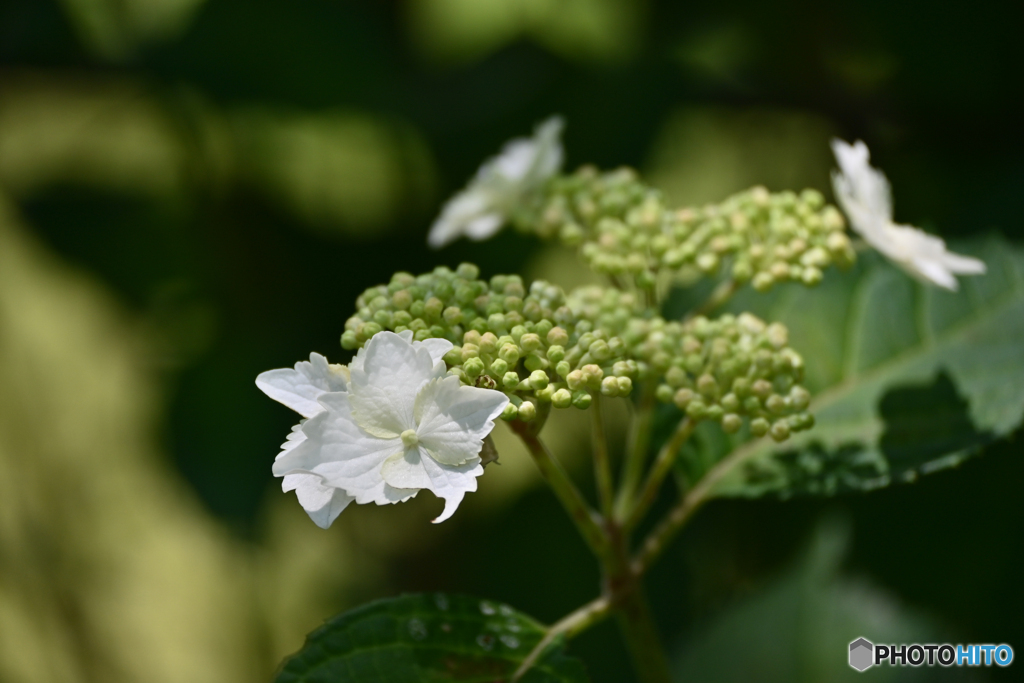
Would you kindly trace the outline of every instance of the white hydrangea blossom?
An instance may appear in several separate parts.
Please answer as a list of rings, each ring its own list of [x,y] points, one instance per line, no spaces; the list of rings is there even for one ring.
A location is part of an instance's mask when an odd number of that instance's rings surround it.
[[[453,345],[445,340],[412,341],[412,332],[383,332],[372,337],[348,367],[320,365],[318,361],[297,364],[296,370],[277,370],[261,374],[256,383],[270,396],[296,409],[307,418],[296,427],[274,464],[273,472],[299,493],[300,502],[317,524],[326,528],[349,502],[385,504],[404,501],[426,488],[445,501],[444,510],[434,523],[450,518],[467,492],[475,491],[483,468],[479,454],[483,443],[509,399],[499,391],[462,386],[458,378],[448,375],[442,357]],[[313,395],[317,409],[309,403]]]
[[[481,241],[492,236],[503,226],[518,203],[529,193],[537,190],[560,169],[563,161],[563,151],[561,140],[563,121],[560,117],[552,117],[537,126],[531,138],[518,138],[506,143],[500,154],[486,161],[466,188],[449,200],[430,230],[428,242],[431,247],[439,248],[462,236]]]
[[[955,291],[958,287],[955,274],[983,274],[986,269],[983,261],[948,251],[943,240],[914,227],[894,223],[890,185],[884,174],[870,165],[868,148],[861,140],[852,145],[835,138],[831,145],[841,170],[832,174],[834,192],[852,226],[866,241],[916,279]]]

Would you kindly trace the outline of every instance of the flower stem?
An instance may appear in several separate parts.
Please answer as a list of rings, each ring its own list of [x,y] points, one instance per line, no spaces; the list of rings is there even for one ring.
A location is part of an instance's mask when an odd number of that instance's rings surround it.
[[[524,660],[512,677],[513,683],[519,680],[536,662],[539,658],[558,637],[570,638],[598,623],[611,613],[611,602],[608,597],[602,596],[579,608],[562,619],[548,629],[545,635]]]
[[[514,432],[518,434],[532,456],[542,475],[549,484],[588,545],[597,557],[605,557],[607,550],[607,540],[598,520],[598,516],[589,506],[560,463],[553,457],[545,444],[532,432],[528,423],[515,420],[509,423]]]
[[[692,433],[697,423],[689,418],[684,418],[680,423],[670,439],[661,448],[634,506],[626,518],[625,528],[630,529],[640,522],[647,511],[656,499],[665,478],[671,470],[679,450]]]
[[[610,540],[610,551],[604,563],[606,593],[610,596],[617,615],[620,628],[641,683],[670,683],[669,668],[642,584],[641,576],[634,571],[628,556],[628,537],[623,530],[612,522],[605,526]]]
[[[601,405],[601,397],[597,396],[593,401],[590,410],[592,417],[592,432],[593,454],[595,477],[602,514],[607,518],[611,517],[614,504],[614,488],[608,451],[608,446],[603,421]]]
[[[655,402],[655,383],[650,381],[643,384],[643,390],[636,413],[631,421],[629,445],[623,464],[623,471],[618,495],[615,506],[615,519],[625,518],[633,501],[633,497],[642,479],[653,421]]]
[[[717,286],[705,303],[686,316],[687,320],[699,315],[705,315],[713,311],[728,301],[739,288],[739,283],[731,279],[722,282]]]

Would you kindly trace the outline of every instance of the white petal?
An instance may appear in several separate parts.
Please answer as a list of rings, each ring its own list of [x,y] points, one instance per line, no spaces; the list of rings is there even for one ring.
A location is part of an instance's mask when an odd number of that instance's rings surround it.
[[[927,283],[931,283],[952,291],[958,290],[958,284],[956,278],[938,261],[922,258],[914,258],[911,261],[907,270],[920,279]]]
[[[416,395],[420,387],[434,376],[434,363],[428,346],[416,346],[393,332],[382,332],[373,336],[365,346],[361,367],[352,366],[350,389],[352,412],[359,425],[368,432],[382,438],[396,438],[401,432],[415,427],[413,408]]]
[[[388,457],[404,449],[399,439],[381,439],[363,431],[352,417],[349,394],[339,392],[323,395],[321,401],[326,410],[310,419],[301,427],[305,438],[293,448],[283,453],[274,463],[273,471],[276,476],[307,473],[314,473],[322,476],[326,484],[344,490],[361,504],[372,502],[384,504],[406,499],[414,495],[414,491],[397,492],[391,490],[381,476],[381,466]]]
[[[436,379],[423,386],[416,398],[415,415],[417,426],[417,435],[421,443],[440,464],[457,465],[477,457],[482,447],[483,438],[487,436],[494,427],[493,421],[510,401],[506,395],[494,390],[461,386],[458,378],[450,376],[442,379]]]
[[[310,361],[302,361],[295,364],[294,369],[277,369],[261,373],[256,380],[257,386],[267,395],[294,410],[305,417],[310,417],[322,411],[317,399],[323,393],[335,391],[345,391],[347,387],[346,369],[342,366],[331,366],[324,357],[316,353],[310,353]]]
[[[445,500],[445,506],[441,514],[432,522],[437,523],[445,521],[453,515],[467,492],[473,492],[477,490],[477,482],[476,478],[482,474],[484,470],[478,459],[458,466],[450,466],[437,463],[429,457],[422,457],[423,467],[431,482],[429,489],[434,495]]]
[[[526,195],[537,190],[560,169],[563,159],[561,140],[563,121],[558,117],[552,117],[538,126],[531,138],[517,138],[507,143],[499,154],[484,163],[467,186],[446,203],[439,217],[432,226],[428,238],[429,245],[437,249],[463,235],[479,241],[488,238],[498,231]]]
[[[842,172],[833,174],[833,185],[837,199],[849,218],[851,226],[872,246],[918,280],[952,290],[958,289],[954,273],[977,274],[985,272],[985,264],[980,260],[949,252],[943,240],[912,226],[894,224],[892,217],[892,206],[890,185],[882,172],[870,166],[868,149],[862,141],[851,146],[840,140],[832,140],[832,147]]]
[[[419,489],[430,488],[431,480],[425,470],[422,462],[424,458],[430,459],[428,455],[421,454],[419,448],[410,448],[391,456],[384,461],[381,471],[384,480],[393,487],[400,489]]]
[[[426,348],[430,355],[432,361],[435,365],[441,361],[446,353],[454,347],[453,343],[445,339],[435,338],[430,338],[419,342],[414,342],[413,346],[419,348],[419,347]]]
[[[285,492],[295,490],[300,504],[314,522],[322,528],[327,529],[337,517],[354,499],[342,490],[325,484],[319,475],[313,474],[295,474],[284,476],[282,488]]]
[[[462,232],[465,236],[475,241],[482,241],[488,239],[498,232],[504,223],[505,219],[504,215],[497,213],[488,213],[475,218],[464,225]]]

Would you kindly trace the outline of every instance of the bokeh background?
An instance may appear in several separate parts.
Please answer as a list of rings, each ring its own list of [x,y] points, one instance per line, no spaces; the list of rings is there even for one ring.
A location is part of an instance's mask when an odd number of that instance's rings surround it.
[[[392,274],[475,260],[486,275],[515,271],[573,286],[587,277],[571,256],[509,231],[487,244],[459,243],[437,253],[425,249],[425,234],[439,207],[501,143],[554,112],[565,115],[568,165],[636,166],[676,204],[712,202],[759,182],[773,189],[828,188],[829,137],[864,138],[895,186],[897,219],[952,237],[999,231],[1020,240],[1024,162],[1020,24],[1012,2],[675,2],[664,0],[3,0],[0,4],[0,681],[15,683],[227,683],[270,680],[277,664],[323,619],[363,602],[404,591],[452,590],[504,601],[549,622],[596,595],[598,578],[584,547],[501,424],[497,437],[503,456],[451,522],[431,526],[439,504],[428,495],[400,507],[348,509],[328,532],[317,529],[270,475],[270,465],[295,416],[259,393],[252,380],[263,370],[290,365],[315,350],[346,363],[338,338],[358,292]],[[657,616],[682,678],[703,681],[820,681],[849,679],[845,650],[852,630],[879,641],[1007,642],[1024,652],[1024,504],[1019,437],[954,470],[872,495],[825,501],[718,501],[704,509],[650,578]],[[611,623],[572,643],[597,682],[630,681],[628,662]],[[570,416],[550,429],[555,449],[573,464],[582,426]],[[899,670],[902,678],[978,677],[978,673]],[[982,673],[983,679],[1011,680],[1021,663]]]

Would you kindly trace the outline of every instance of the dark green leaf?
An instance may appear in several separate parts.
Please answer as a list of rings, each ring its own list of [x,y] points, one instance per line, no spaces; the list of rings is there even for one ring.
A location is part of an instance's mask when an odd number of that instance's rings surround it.
[[[494,682],[507,681],[523,660],[544,636],[544,628],[534,620],[505,605],[468,597],[440,594],[417,594],[379,600],[335,617],[308,636],[305,646],[285,663],[275,683],[367,683]],[[588,680],[580,661],[563,654],[561,647],[556,645],[521,679],[525,683],[584,683]]]
[[[848,273],[830,272],[820,287],[812,291],[796,285],[780,287],[766,296],[744,291],[729,305],[732,311],[748,310],[767,320],[783,322],[790,329],[790,344],[803,354],[806,364],[806,384],[815,396],[811,407],[818,426],[779,446],[765,439],[747,444],[714,472],[710,495],[731,496],[830,494],[850,490],[868,490],[955,465],[988,443],[1013,431],[1024,418],[1024,251],[994,237],[986,241],[955,245],[956,250],[983,258],[989,267],[986,276],[960,278],[961,292],[952,293],[918,284],[871,251],[861,256],[860,263]],[[706,440],[695,444],[702,464],[721,461],[733,440]],[[687,467],[703,473],[707,466]]]

